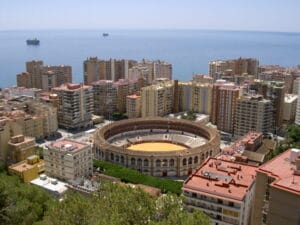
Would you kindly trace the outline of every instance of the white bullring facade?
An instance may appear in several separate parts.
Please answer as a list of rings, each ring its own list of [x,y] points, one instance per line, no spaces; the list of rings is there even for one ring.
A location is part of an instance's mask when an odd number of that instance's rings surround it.
[[[210,156],[214,156],[219,153],[220,137],[217,131],[198,123],[186,120],[159,118],[141,118],[139,119],[132,119],[115,122],[105,126],[96,132],[94,138],[94,154],[95,158],[107,161],[135,169],[147,174],[157,176],[185,176],[191,174],[204,160]]]

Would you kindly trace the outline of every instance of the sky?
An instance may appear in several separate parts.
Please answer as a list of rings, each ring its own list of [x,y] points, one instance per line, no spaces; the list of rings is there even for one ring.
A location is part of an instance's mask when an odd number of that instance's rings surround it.
[[[27,30],[50,29],[205,29],[238,30],[276,31],[287,32],[300,32],[300,0],[0,0],[0,30]]]

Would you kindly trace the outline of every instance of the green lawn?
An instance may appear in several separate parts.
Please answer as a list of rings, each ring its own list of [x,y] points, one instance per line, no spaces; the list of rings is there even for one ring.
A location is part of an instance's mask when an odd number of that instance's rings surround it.
[[[140,172],[132,169],[117,165],[113,164],[109,162],[94,160],[94,165],[103,169],[104,169],[104,174],[107,175],[119,178],[124,182],[127,182],[135,184],[141,184],[150,186],[158,188],[162,190],[162,192],[167,193],[167,192],[174,193],[180,196],[183,183],[183,182],[176,181],[169,179],[155,177],[148,175],[143,174]]]

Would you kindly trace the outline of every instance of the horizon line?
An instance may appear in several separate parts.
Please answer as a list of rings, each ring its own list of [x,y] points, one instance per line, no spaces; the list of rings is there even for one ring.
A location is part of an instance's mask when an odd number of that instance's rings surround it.
[[[232,29],[212,28],[32,28],[26,29],[28,28],[6,29],[1,29],[0,27],[0,32],[11,31],[104,31],[102,30],[111,31],[117,30],[122,31],[208,31],[239,32],[250,32],[271,33],[289,33],[300,34],[300,31],[291,31],[273,30],[269,30],[241,29]]]

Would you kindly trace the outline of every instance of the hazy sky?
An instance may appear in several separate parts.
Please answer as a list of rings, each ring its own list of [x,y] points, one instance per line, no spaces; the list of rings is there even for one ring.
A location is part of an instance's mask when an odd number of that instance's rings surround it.
[[[300,32],[300,0],[0,0],[0,30],[29,29],[120,29],[214,29],[237,30],[289,31]]]

